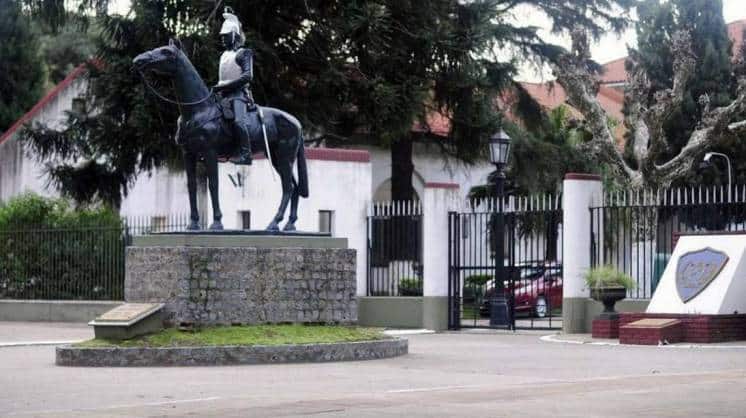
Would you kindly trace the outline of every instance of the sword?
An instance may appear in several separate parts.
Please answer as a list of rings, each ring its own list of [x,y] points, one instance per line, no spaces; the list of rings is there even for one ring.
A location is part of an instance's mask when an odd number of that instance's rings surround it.
[[[274,167],[268,142],[268,139],[266,131],[266,127],[264,122],[263,111],[261,107],[257,106],[264,139],[266,155],[270,164],[270,168],[272,175],[273,181],[277,182],[274,171]]]

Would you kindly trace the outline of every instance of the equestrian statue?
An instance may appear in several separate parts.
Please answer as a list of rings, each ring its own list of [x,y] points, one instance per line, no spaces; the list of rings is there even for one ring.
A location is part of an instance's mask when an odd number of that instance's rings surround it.
[[[220,34],[225,51],[220,58],[219,83],[209,89],[183,51],[179,40],[170,40],[168,45],[138,55],[133,61],[135,69],[141,74],[150,71],[173,79],[176,101],[160,95],[143,77],[144,84],[159,98],[179,106],[180,116],[177,123],[176,140],[183,150],[190,204],[190,223],[187,230],[200,230],[196,196],[196,162],[203,161],[206,167],[209,191],[213,210],[213,222],[209,228],[215,230],[223,230],[218,194],[218,160],[229,160],[236,164],[252,164],[252,150],[263,151],[281,179],[282,197],[277,213],[268,226],[268,231],[278,231],[289,203],[291,212],[283,231],[295,231],[299,197],[308,197],[308,178],[301,124],[295,117],[279,109],[259,106],[254,103],[250,88],[253,75],[253,50],[242,47],[245,40],[240,23],[234,14],[226,12]],[[297,160],[298,180],[293,177],[293,166]]]

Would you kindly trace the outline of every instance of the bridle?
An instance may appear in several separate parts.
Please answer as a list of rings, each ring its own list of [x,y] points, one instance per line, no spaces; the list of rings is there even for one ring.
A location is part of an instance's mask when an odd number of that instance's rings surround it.
[[[162,95],[149,83],[142,70],[138,68],[137,71],[142,79],[146,87],[157,97],[162,100],[171,104],[174,104],[180,107],[183,106],[192,106],[200,104],[204,102],[210,98],[213,94],[213,90],[214,89],[210,88],[206,96],[198,101],[190,102],[181,102],[174,100],[168,98]]]

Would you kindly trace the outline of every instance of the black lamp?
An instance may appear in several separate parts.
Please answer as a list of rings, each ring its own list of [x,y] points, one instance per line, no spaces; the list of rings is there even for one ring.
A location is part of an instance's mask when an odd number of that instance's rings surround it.
[[[511,142],[510,136],[502,129],[490,137],[490,161],[498,167],[498,169],[503,168],[507,165],[508,161]]]

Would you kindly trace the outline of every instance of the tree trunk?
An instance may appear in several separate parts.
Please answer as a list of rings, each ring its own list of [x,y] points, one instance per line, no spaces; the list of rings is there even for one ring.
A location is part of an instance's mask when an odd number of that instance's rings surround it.
[[[407,137],[391,143],[391,161],[392,165],[391,182],[391,195],[393,201],[409,201],[414,199],[415,194],[412,181],[414,168],[412,160],[413,152],[412,138]]]

